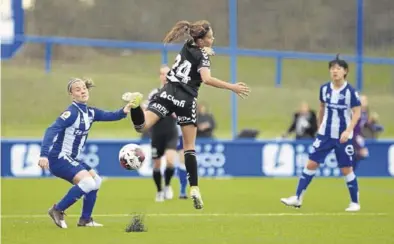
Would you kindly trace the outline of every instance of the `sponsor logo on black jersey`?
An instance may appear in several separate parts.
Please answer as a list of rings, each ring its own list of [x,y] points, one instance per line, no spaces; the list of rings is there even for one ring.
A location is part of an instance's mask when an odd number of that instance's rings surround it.
[[[154,103],[150,106],[151,108],[156,110],[158,112],[164,116],[168,116],[167,115],[169,112],[164,106],[160,104],[155,102],[156,103]]]
[[[164,91],[160,94],[160,97],[168,100],[172,101],[174,105],[178,107],[182,107],[182,108],[184,107],[186,102],[185,100],[181,100],[175,99],[176,98],[172,95],[168,94]]]

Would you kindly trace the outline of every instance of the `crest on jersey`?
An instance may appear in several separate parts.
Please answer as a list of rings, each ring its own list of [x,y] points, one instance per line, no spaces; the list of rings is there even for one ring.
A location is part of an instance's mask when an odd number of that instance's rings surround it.
[[[70,117],[71,113],[70,111],[66,111],[62,113],[60,117],[61,119],[65,120]]]

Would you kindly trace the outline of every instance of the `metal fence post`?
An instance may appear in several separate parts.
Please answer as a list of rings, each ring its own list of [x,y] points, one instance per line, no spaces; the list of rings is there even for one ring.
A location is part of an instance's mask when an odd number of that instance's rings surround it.
[[[45,69],[46,73],[50,73],[51,69],[52,53],[52,44],[51,42],[47,42],[45,45]]]
[[[168,63],[168,53],[166,45],[164,45],[162,51],[162,65],[167,65]]]
[[[277,87],[281,87],[282,73],[282,68],[283,58],[280,56],[279,55],[276,59],[276,71],[275,86]]]
[[[229,33],[230,55],[230,68],[231,82],[236,84],[237,76],[237,0],[229,0]],[[232,122],[232,138],[235,139],[237,135],[238,130],[237,126],[238,122],[237,98],[236,94],[232,93],[231,96],[231,100]]]
[[[364,43],[363,37],[364,21],[364,10],[363,12],[364,1],[362,0],[356,0],[357,8],[357,14],[356,35],[356,66],[357,64],[356,73],[356,88],[361,92],[363,89],[363,71],[364,51],[363,45]]]

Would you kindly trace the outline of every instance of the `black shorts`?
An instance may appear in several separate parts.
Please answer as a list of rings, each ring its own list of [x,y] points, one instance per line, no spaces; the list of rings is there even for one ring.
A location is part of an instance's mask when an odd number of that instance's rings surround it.
[[[177,131],[176,131],[171,132],[170,130],[170,133],[159,133],[161,134],[152,133],[151,143],[152,151],[152,159],[157,159],[161,158],[164,154],[166,150],[172,149],[175,150],[177,149],[178,139],[178,135]]]
[[[175,113],[177,117],[177,123],[181,126],[189,125],[192,124],[196,126],[197,118],[197,98],[188,93],[180,86],[176,84],[166,83],[151,100],[148,106],[148,110],[156,114],[161,118],[163,118],[173,113]]]

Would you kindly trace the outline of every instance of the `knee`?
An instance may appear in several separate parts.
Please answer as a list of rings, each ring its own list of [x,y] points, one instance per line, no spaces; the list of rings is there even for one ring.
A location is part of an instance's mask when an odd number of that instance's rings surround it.
[[[78,184],[78,185],[81,189],[83,192],[88,193],[94,190],[96,190],[96,181],[90,176],[91,177],[86,177],[80,180]]]
[[[345,168],[341,168],[341,171],[344,176],[347,176],[352,174],[353,172],[353,171],[352,167],[343,167]]]
[[[153,164],[154,169],[160,169],[161,165],[161,159],[159,158],[155,159],[154,160],[154,166]]]
[[[176,159],[177,153],[175,150],[171,149],[169,150],[167,150],[165,154],[166,155],[167,167],[174,167],[175,157]]]
[[[99,175],[95,174],[97,175],[93,178],[95,182],[96,186],[95,190],[99,190],[101,186],[102,182],[102,179]]]
[[[312,160],[309,160],[306,167],[308,170],[316,170],[319,166],[320,165],[316,162]]]

